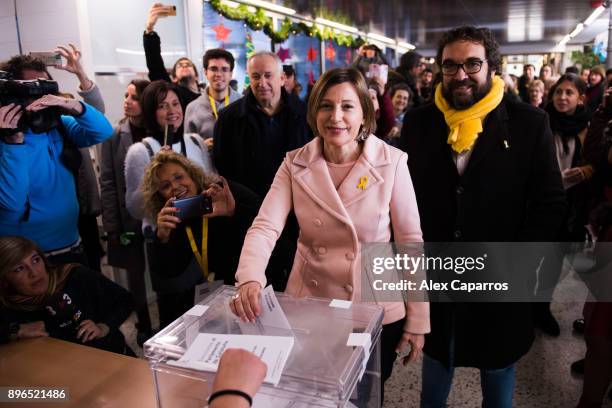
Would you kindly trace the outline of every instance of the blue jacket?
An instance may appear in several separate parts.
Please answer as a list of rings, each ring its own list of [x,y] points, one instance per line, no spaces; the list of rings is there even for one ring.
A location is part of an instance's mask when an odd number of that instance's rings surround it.
[[[30,131],[25,132],[24,144],[9,144],[0,139],[0,236],[14,235],[28,238],[36,242],[44,252],[68,246],[76,242],[79,236],[77,222],[79,211],[73,174],[65,167],[60,158],[63,147],[62,135],[56,128],[46,133],[35,134]],[[113,128],[104,115],[89,105],[83,103],[84,111],[79,117],[61,116],[68,137],[79,147],[86,147],[99,143],[112,136]]]

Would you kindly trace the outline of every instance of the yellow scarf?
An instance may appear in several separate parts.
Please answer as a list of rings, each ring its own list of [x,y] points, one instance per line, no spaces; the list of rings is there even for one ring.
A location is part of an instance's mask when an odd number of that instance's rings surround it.
[[[488,94],[482,99],[469,108],[464,110],[456,110],[450,107],[442,94],[442,83],[437,86],[435,94],[435,104],[444,115],[445,120],[450,129],[447,143],[451,145],[452,149],[458,153],[470,150],[483,130],[483,121],[487,114],[496,108],[503,99],[504,91],[504,82],[499,76],[494,76],[492,80],[492,87]]]

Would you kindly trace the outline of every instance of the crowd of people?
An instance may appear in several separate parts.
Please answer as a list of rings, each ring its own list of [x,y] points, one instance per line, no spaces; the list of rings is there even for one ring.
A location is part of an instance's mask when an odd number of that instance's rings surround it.
[[[167,73],[161,54],[161,39],[154,30],[162,5],[156,4],[150,9],[143,41],[150,80],[136,79],[127,84],[123,104],[125,117],[113,127],[104,116],[104,102],[98,88],[83,72],[77,47],[59,47],[68,64],[61,67],[79,77],[81,102],[65,92],[0,107],[0,340],[8,341],[41,336],[51,336],[133,356],[118,328],[133,310],[137,313],[139,343],[155,333],[146,302],[145,275],[149,271],[157,299],[161,329],[193,307],[195,286],[213,279],[238,286],[229,308],[241,319],[252,322],[261,312],[259,293],[268,284],[293,296],[361,300],[361,247],[362,243],[481,242],[559,242],[554,251],[534,260],[534,282],[537,267],[548,288],[556,286],[570,242],[583,242],[586,236],[603,243],[611,240],[610,216],[612,88],[606,88],[609,72],[593,66],[585,78],[571,71],[556,78],[552,64],[543,66],[537,78],[531,64],[516,81],[503,73],[498,45],[488,29],[465,26],[447,31],[440,41],[434,72],[415,51],[407,52],[387,77],[372,75],[371,64],[389,65],[376,45],[362,46],[352,67],[329,69],[310,87],[307,101],[300,100],[294,69],[283,65],[275,53],[260,50],[246,61],[250,85],[242,95],[230,86],[236,61],[225,49],[208,49],[201,60],[207,86],[201,86],[195,62],[181,57]],[[484,407],[512,407],[517,363],[533,345],[535,326],[552,336],[560,336],[560,327],[550,310],[551,290],[535,303],[431,303],[409,298],[404,302],[385,302],[381,340],[382,384],[390,377],[395,359],[409,346],[405,364],[423,356],[421,407],[445,407],[456,366],[480,368]],[[588,352],[583,367],[585,383],[579,407],[599,407],[612,377],[612,331],[608,303],[587,303],[583,323]],[[16,80],[53,79],[42,61],[20,54],[0,66]],[[127,270],[129,292],[100,274],[101,240],[95,219],[101,213],[109,264]],[[81,149],[101,142],[99,193],[87,150]],[[193,216],[178,204],[194,197],[211,207]],[[257,361],[231,353],[226,360],[258,370],[257,379],[265,373]],[[54,123],[34,131],[33,116],[43,110],[53,111]],[[605,268],[610,255],[597,250],[596,267]],[[259,388],[249,382],[247,398]]]

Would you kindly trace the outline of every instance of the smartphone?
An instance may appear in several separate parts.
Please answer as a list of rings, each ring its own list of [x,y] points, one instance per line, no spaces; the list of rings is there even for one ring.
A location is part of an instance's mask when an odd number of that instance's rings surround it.
[[[386,83],[388,78],[388,65],[382,64],[383,65],[375,64],[370,64],[369,66],[367,78],[379,77],[382,81]]]
[[[61,55],[57,52],[31,52],[28,54],[32,57],[42,60],[46,66],[61,66],[62,62]]]
[[[160,14],[160,16],[165,16],[163,17],[172,16],[176,16],[176,6],[172,5],[163,6],[163,10],[164,9]]]
[[[196,196],[174,200],[174,207],[181,210],[175,215],[182,220],[200,217],[205,214],[211,213],[213,211],[211,198],[204,195],[196,195]]]

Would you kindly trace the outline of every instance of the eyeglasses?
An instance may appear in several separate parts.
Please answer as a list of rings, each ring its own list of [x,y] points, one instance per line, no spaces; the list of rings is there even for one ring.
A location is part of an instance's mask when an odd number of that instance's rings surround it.
[[[442,73],[449,76],[454,75],[458,72],[459,68],[463,69],[466,74],[474,74],[479,73],[481,69],[484,62],[483,60],[473,59],[467,61],[463,63],[444,62],[441,66]]]
[[[176,64],[177,68],[189,68],[194,67],[192,63],[186,62],[181,62]]]
[[[207,68],[207,71],[210,71],[214,73],[222,72],[223,73],[227,73],[231,72],[231,69],[228,67],[219,67],[214,66]]]
[[[182,172],[178,172],[173,175],[171,180],[169,181],[162,181],[158,187],[158,192],[162,194],[163,195],[168,195],[171,191],[175,183],[176,184],[180,184],[186,178],[187,174]]]

